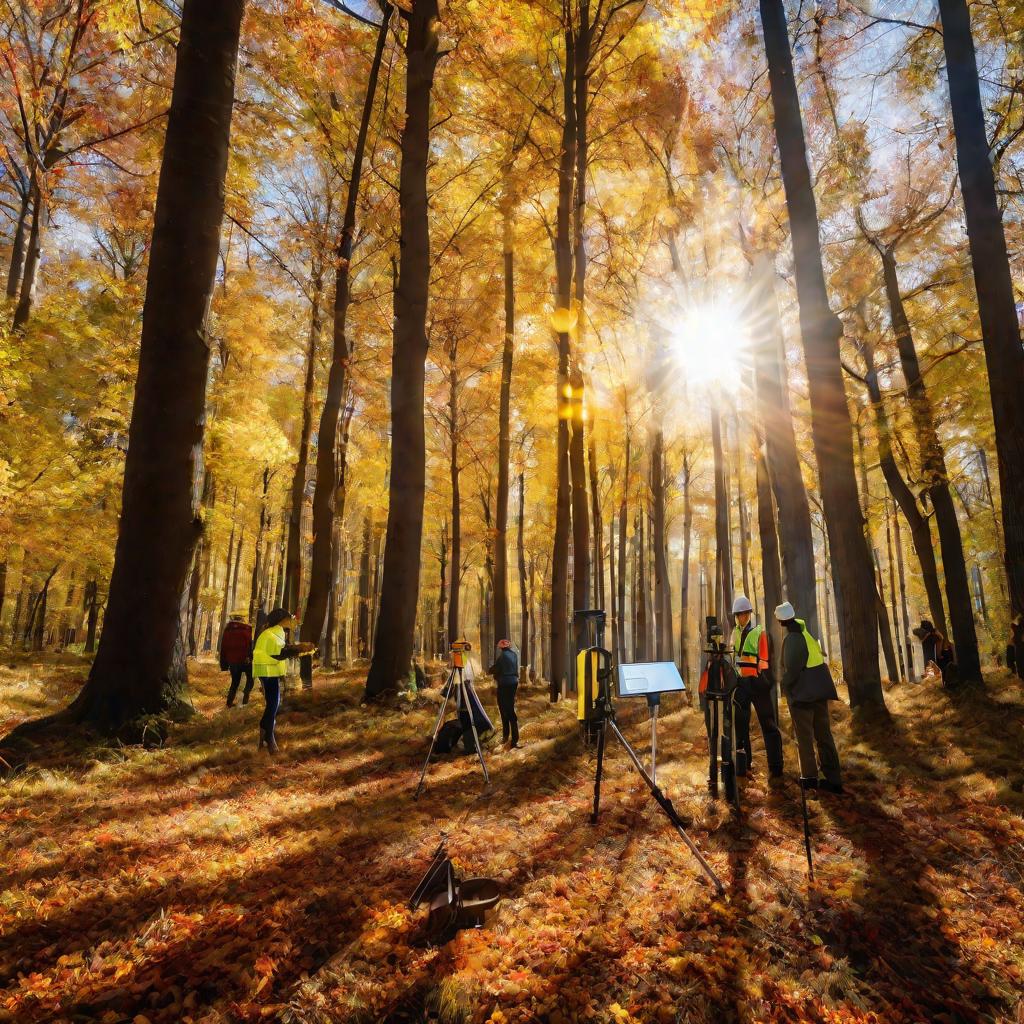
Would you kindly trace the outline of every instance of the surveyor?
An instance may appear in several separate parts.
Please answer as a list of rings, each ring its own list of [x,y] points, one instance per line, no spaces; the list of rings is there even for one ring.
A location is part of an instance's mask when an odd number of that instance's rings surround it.
[[[225,705],[230,708],[234,706],[235,699],[242,677],[246,679],[242,697],[242,707],[247,704],[254,684],[253,680],[252,659],[253,632],[244,612],[236,609],[230,616],[221,638],[219,648],[220,669],[230,673],[230,685]]]
[[[253,672],[262,685],[265,701],[265,710],[260,722],[259,749],[266,745],[270,754],[277,754],[278,748],[275,733],[276,717],[280,704],[282,680],[286,674],[286,659],[302,654],[313,654],[317,648],[311,643],[289,644],[286,631],[298,626],[293,614],[282,608],[276,608],[267,616],[267,626],[258,637],[253,652]]]
[[[738,678],[735,700],[736,706],[737,749],[746,751],[748,768],[753,765],[750,737],[750,706],[755,709],[762,733],[770,777],[774,779],[781,779],[783,772],[783,745],[772,691],[774,683],[770,665],[769,635],[762,625],[754,625],[752,604],[745,595],[737,595],[732,610],[735,622],[732,641]]]
[[[503,732],[503,742],[508,750],[518,748],[519,733],[515,702],[519,679],[519,658],[509,639],[500,639],[497,645],[497,655],[494,662],[487,671],[497,681],[497,697]]]
[[[839,699],[829,668],[825,663],[818,641],[808,632],[804,620],[797,618],[793,604],[785,602],[775,609],[775,617],[786,631],[782,654],[783,670],[781,688],[789,706],[797,742],[800,762],[800,784],[806,790],[818,789],[834,793],[843,793],[840,760],[830,726],[828,702]],[[819,780],[819,767],[824,778]]]

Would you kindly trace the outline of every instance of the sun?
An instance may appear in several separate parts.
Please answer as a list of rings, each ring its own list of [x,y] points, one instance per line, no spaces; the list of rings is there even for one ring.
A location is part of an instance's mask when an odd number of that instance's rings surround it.
[[[671,332],[673,355],[688,384],[696,386],[737,383],[748,353],[749,333],[737,303],[726,296],[695,305],[685,310]]]

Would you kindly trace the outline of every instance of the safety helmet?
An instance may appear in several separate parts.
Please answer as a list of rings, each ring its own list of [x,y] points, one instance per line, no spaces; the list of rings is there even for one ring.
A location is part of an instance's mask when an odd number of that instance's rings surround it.
[[[741,594],[736,597],[733,603],[732,612],[734,615],[740,613],[754,611],[750,601],[746,596]]]

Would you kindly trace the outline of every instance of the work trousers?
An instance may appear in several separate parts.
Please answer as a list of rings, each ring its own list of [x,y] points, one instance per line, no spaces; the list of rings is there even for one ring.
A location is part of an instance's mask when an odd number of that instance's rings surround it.
[[[769,771],[773,774],[781,774],[783,767],[783,750],[782,735],[778,723],[775,703],[770,689],[766,690],[759,685],[755,688],[753,684],[760,680],[741,676],[736,690],[736,749],[746,751],[748,764],[753,764],[750,735],[751,706],[756,712],[764,742]]]
[[[266,704],[265,710],[260,722],[260,726],[268,740],[274,737],[276,718],[280,703],[282,677],[261,677],[260,680],[264,695]]]
[[[817,779],[819,768],[828,782],[841,784],[841,770],[838,752],[831,732],[828,702],[823,700],[804,704],[789,704],[790,711],[799,752],[801,778]]]
[[[247,704],[254,684],[251,664],[228,665],[231,682],[227,698],[227,706],[233,706],[239,685],[243,676],[247,679],[243,692],[242,701],[243,706]]]
[[[519,739],[518,720],[515,707],[515,701],[518,683],[505,684],[500,682],[497,687],[497,697],[499,710],[502,722],[503,740],[517,744]]]

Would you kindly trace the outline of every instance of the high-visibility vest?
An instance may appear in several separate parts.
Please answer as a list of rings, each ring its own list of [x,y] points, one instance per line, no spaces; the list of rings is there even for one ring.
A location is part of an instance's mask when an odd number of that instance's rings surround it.
[[[808,651],[808,659],[806,665],[807,670],[824,664],[824,658],[819,643],[808,631],[804,620],[796,619],[797,624],[800,626]]]
[[[286,645],[286,635],[284,629],[279,626],[266,628],[259,636],[253,652],[253,675],[259,678],[278,678],[286,675],[286,666],[285,661],[274,657],[280,654]]]
[[[736,663],[739,675],[746,677],[755,677],[769,668],[769,636],[761,625],[748,627],[745,631],[738,626],[733,631],[733,649],[737,657]]]

